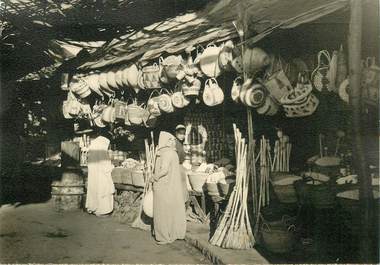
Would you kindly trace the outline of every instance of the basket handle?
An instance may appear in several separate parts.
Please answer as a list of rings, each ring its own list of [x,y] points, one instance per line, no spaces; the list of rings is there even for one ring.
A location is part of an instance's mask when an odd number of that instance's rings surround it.
[[[173,93],[168,90],[169,89],[164,88],[160,90],[162,91],[160,92],[165,92],[169,95],[171,96]]]
[[[317,69],[318,68],[322,66],[322,56],[324,56],[327,61],[327,64],[325,65],[329,65],[330,64],[331,58],[329,52],[327,50],[323,50],[319,52],[318,55],[318,65]]]
[[[262,226],[263,230],[265,230],[269,232],[271,232],[271,230],[269,224],[268,224],[265,222],[263,222]]]
[[[289,231],[287,232],[295,232],[296,230],[296,226],[294,225],[290,225],[287,230]]]
[[[159,65],[162,65],[164,60],[164,59],[161,55],[159,58]]]
[[[283,215],[282,220],[282,222],[286,225],[290,225],[289,221],[293,218],[292,217],[288,215]]]
[[[159,90],[155,89],[151,92],[151,93],[147,101],[148,101],[152,98],[153,94],[157,94],[159,96],[161,92]]]
[[[211,78],[211,81],[213,81],[213,83],[218,85],[218,83],[216,79],[217,78],[212,77],[214,78]]]
[[[243,77],[241,76],[239,76],[234,79],[234,83],[238,82],[238,81],[242,82],[243,81]]]

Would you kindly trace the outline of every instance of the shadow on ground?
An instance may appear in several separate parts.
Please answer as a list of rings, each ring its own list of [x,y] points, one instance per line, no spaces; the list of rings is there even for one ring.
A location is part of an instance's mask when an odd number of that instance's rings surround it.
[[[33,203],[39,203],[48,201],[51,197],[51,184],[54,179],[60,179],[60,172],[59,168],[52,166],[40,165],[24,164],[12,169],[14,170],[3,171],[1,175],[1,184],[0,203],[1,205],[8,204],[17,204],[17,206]]]

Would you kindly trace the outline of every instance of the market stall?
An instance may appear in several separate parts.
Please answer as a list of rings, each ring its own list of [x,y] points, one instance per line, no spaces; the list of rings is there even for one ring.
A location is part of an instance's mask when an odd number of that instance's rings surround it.
[[[210,215],[212,235],[209,243],[225,248],[247,249],[259,244],[272,253],[290,253],[298,246],[308,250],[323,228],[323,219],[338,219],[342,214],[346,226],[354,232],[358,222],[354,213],[358,211],[358,173],[354,167],[351,130],[350,79],[344,29],[328,43],[327,37],[320,37],[318,46],[299,37],[292,41],[279,33],[261,40],[275,30],[275,26],[252,37],[246,21],[224,25],[216,35],[214,29],[200,38],[192,39],[190,28],[192,20],[180,16],[178,20],[170,21],[146,35],[140,32],[129,35],[121,42],[116,42],[109,49],[119,48],[117,57],[83,64],[78,72],[71,75],[62,86],[68,97],[63,103],[63,114],[66,119],[75,120],[74,131],[81,136],[73,140],[79,142],[81,166],[85,166],[91,131],[106,128],[112,134],[109,156],[114,166],[111,175],[116,188],[114,215],[136,227],[147,229],[149,225],[151,194],[150,179],[154,173],[155,149],[160,131],[174,132],[176,125],[185,124],[186,134],[183,144],[185,155],[183,166],[186,170],[187,187],[190,192],[190,219],[207,223]],[[362,60],[361,74],[364,106],[369,114],[378,105],[379,69],[378,59],[370,56]],[[312,7],[313,20],[346,7],[346,1],[335,1],[330,4]],[[293,28],[310,20],[309,14],[300,12],[300,16],[293,16],[276,27]],[[370,160],[374,205],[378,206],[378,162]],[[160,39],[163,33],[184,23],[182,35],[173,44],[166,39]],[[295,36],[322,34],[324,29],[315,29],[313,24],[292,30]],[[370,221],[375,224],[378,217],[378,208],[374,207],[375,213]],[[214,18],[220,11],[218,5],[213,11]],[[314,215],[320,224],[310,222]],[[163,46],[158,48],[154,43],[161,41]],[[280,49],[293,46],[293,50]],[[372,224],[371,229],[378,229]]]

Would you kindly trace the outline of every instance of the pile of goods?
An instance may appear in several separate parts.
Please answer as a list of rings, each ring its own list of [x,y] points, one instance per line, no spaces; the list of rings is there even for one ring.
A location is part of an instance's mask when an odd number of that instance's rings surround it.
[[[121,163],[121,165],[114,168],[111,173],[112,177],[114,183],[125,184],[132,185],[138,187],[144,187],[145,183],[144,170],[144,165],[143,163],[131,158],[124,158]],[[116,150],[116,155],[120,152]],[[115,151],[109,151],[110,152],[115,152]],[[116,161],[119,162],[119,160]]]
[[[241,134],[234,124],[236,151],[236,185],[229,199],[227,207],[222,217],[214,234],[210,240],[211,244],[225,248],[242,249],[248,249],[253,247],[255,242],[248,214],[247,202],[248,192],[248,186],[249,182],[247,172],[247,145],[244,138],[241,137]]]

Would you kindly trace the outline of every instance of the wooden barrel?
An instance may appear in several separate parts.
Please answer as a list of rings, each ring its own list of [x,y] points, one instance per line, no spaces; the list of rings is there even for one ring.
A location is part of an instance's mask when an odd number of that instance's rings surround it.
[[[82,204],[84,195],[84,180],[83,175],[80,169],[76,168],[65,168],[63,170],[61,179],[53,181],[51,186],[52,190],[51,192],[55,210],[60,211],[77,210],[82,208]]]

